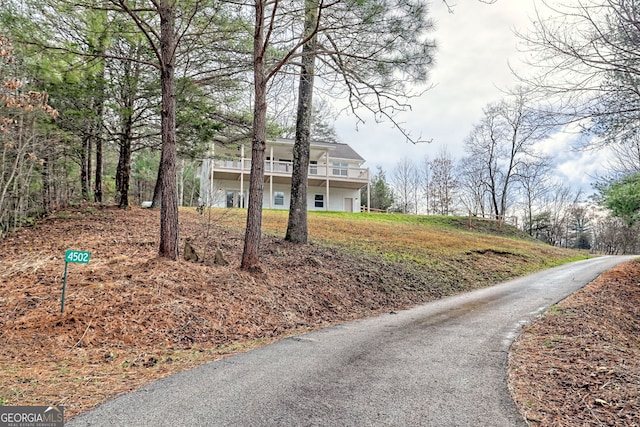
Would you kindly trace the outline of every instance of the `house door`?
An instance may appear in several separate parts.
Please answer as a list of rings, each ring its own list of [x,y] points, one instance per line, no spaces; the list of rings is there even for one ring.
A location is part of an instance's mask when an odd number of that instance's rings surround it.
[[[344,211],[347,212],[353,212],[353,198],[344,198]]]
[[[231,208],[235,207],[235,203],[236,199],[235,196],[236,196],[235,192],[231,191],[228,191],[226,194],[226,206],[227,208]]]

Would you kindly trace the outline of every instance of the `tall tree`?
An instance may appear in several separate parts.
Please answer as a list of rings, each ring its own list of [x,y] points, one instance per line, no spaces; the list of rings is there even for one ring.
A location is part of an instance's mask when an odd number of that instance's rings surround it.
[[[484,217],[490,210],[488,200],[489,189],[487,184],[488,180],[487,173],[484,163],[481,159],[473,156],[468,156],[461,159],[458,166],[458,180],[460,184],[461,200],[463,205],[470,213]]]
[[[433,172],[432,167],[432,163],[428,156],[425,157],[422,163],[422,168],[420,172],[420,180],[422,188],[422,194],[424,198],[425,204],[425,212],[428,216],[431,212],[431,203]]]
[[[412,89],[409,83],[425,83],[427,70],[432,62],[433,43],[424,36],[432,26],[426,18],[426,3],[420,0],[387,0],[355,2],[336,1],[325,9],[318,23],[317,2],[308,2],[305,17],[305,35],[320,27],[303,49],[302,70],[299,91],[299,106],[304,105],[310,110],[313,82],[306,73],[306,69],[313,65],[315,58],[319,59],[325,88],[330,87],[335,91],[340,87],[347,93],[348,107],[358,116],[358,110],[363,108],[372,112],[379,118],[389,119],[410,140],[409,132],[394,120],[394,112],[410,108],[407,99],[411,98]],[[299,108],[296,129],[296,144],[294,148],[294,169],[292,177],[292,195],[286,239],[305,244],[307,240],[307,226],[306,217],[307,201],[306,190],[308,161],[305,168],[304,159],[308,159],[309,138],[299,137],[309,134],[310,121],[303,116],[310,113]],[[296,169],[296,156],[302,160],[300,168]]]
[[[125,14],[137,28],[147,41],[150,49],[156,60],[147,63],[158,70],[161,90],[160,119],[161,148],[160,165],[158,173],[156,194],[160,194],[160,233],[159,256],[175,260],[178,255],[178,199],[176,170],[177,154],[176,131],[176,62],[180,40],[184,41],[199,12],[204,9],[203,4],[197,0],[179,3],[174,0],[159,0],[140,5],[126,0],[104,0],[111,10]],[[179,24],[175,23],[178,15],[180,19]]]
[[[446,149],[443,146],[439,154],[431,163],[431,180],[430,191],[431,211],[436,214],[444,215],[448,215],[452,213],[454,197],[459,184],[454,174],[455,166],[454,161]]]
[[[21,2],[8,0],[0,13],[4,26],[13,34],[21,48],[30,59],[24,62],[31,68],[35,78],[41,85],[46,86],[51,99],[60,113],[58,126],[75,135],[79,141],[78,147],[70,147],[77,155],[80,172],[81,197],[87,201],[91,198],[92,155],[95,146],[95,166],[94,198],[100,202],[102,197],[102,142],[104,135],[103,121],[105,81],[104,76],[105,64],[104,55],[111,33],[107,11],[79,10],[72,14],[64,3],[55,1],[43,2],[25,0]],[[42,52],[43,47],[57,45],[57,50],[46,49],[46,54]]]
[[[465,143],[470,155],[483,163],[485,172],[485,184],[489,192],[493,214],[500,216],[505,215],[515,191],[519,173],[526,163],[537,156],[535,144],[545,138],[553,127],[553,123],[548,116],[539,114],[533,106],[525,90],[520,87],[510,99],[506,99],[498,103],[492,104],[484,109],[484,116],[479,124],[475,126]]]
[[[294,4],[291,9],[278,2],[273,3],[266,0],[255,0],[253,43],[253,72],[254,94],[251,169],[249,188],[249,200],[243,253],[240,267],[246,270],[260,270],[259,250],[261,239],[262,208],[264,191],[264,170],[267,121],[267,92],[269,83],[278,73],[314,35],[315,31],[311,34],[303,33],[293,44],[289,42],[279,46],[276,42],[278,36],[287,35],[286,40],[290,40],[286,28],[288,23],[295,22],[304,11],[296,10]],[[325,6],[320,4],[320,9]]]
[[[315,58],[325,67],[329,82],[341,82],[346,90],[350,108],[355,112],[359,108],[366,108],[378,115],[393,120],[393,113],[408,108],[407,98],[411,96],[411,82],[425,81],[427,65],[431,63],[432,44],[425,39],[425,31],[432,27],[424,18],[426,11],[425,3],[409,0],[392,0],[381,2],[372,0],[361,2],[318,2],[320,25],[313,25],[326,36],[321,43],[319,31]],[[289,28],[299,28],[304,21],[305,9],[296,9],[297,4],[270,3],[263,0],[255,0],[254,48],[254,124],[252,142],[252,166],[249,190],[249,201],[245,242],[241,265],[243,269],[259,269],[259,250],[263,192],[266,103],[267,86],[274,76],[293,59],[301,56],[301,48],[314,36],[299,29],[300,36],[292,36]]]
[[[175,31],[175,3],[168,0],[160,0],[156,5],[160,20],[160,31],[158,55],[162,93],[161,114],[161,125],[162,145],[160,165],[162,175],[158,177],[161,182],[162,200],[161,206],[160,239],[159,256],[176,260],[178,253],[178,200],[176,176],[177,149],[176,144],[175,81],[175,61],[177,38]]]
[[[538,159],[532,159],[523,163],[519,171],[519,176],[518,180],[521,189],[524,208],[524,223],[528,233],[533,236],[533,226],[534,210],[551,190],[551,181],[552,163],[550,158],[541,155]]]
[[[396,163],[390,179],[394,191],[396,208],[401,212],[405,214],[412,213],[417,213],[418,207],[416,202],[420,179],[420,175],[414,163],[408,157],[404,157]]]
[[[307,217],[307,187],[310,150],[310,137],[312,121],[313,103],[313,92],[315,68],[315,57],[319,9],[318,0],[305,0],[304,38],[306,41],[302,48],[301,68],[300,75],[295,140],[293,151],[293,166],[291,186],[291,197],[287,228],[285,240],[297,243],[307,243],[308,236]]]

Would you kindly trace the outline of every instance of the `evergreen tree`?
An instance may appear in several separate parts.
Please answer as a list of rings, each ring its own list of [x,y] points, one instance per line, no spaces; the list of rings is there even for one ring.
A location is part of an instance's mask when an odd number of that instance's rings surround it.
[[[378,210],[388,210],[393,205],[394,201],[393,192],[386,180],[385,173],[380,166],[378,166],[375,174],[372,178],[370,188],[371,193],[370,202],[370,208]],[[367,188],[363,188],[361,191],[361,200],[363,205],[365,205],[367,200]]]

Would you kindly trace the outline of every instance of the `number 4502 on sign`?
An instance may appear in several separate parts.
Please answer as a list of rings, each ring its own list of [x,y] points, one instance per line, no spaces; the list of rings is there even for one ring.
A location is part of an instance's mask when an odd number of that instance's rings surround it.
[[[72,250],[67,250],[65,253],[65,262],[70,263],[75,263],[88,264],[90,259],[90,252],[86,251]]]

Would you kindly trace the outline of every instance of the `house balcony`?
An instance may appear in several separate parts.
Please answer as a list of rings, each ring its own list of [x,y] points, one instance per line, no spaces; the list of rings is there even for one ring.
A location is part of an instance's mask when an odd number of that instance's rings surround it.
[[[345,163],[336,163],[332,165],[312,163],[309,167],[308,176],[308,187],[325,186],[328,182],[333,188],[359,189],[368,184],[370,171],[366,168],[352,167]],[[251,159],[235,159],[231,160],[213,159],[213,172],[216,179],[235,180],[240,180],[243,174],[243,180],[247,180],[251,169]],[[272,183],[287,184],[291,182],[293,163],[289,161],[266,160],[265,165],[265,181],[272,179]]]

